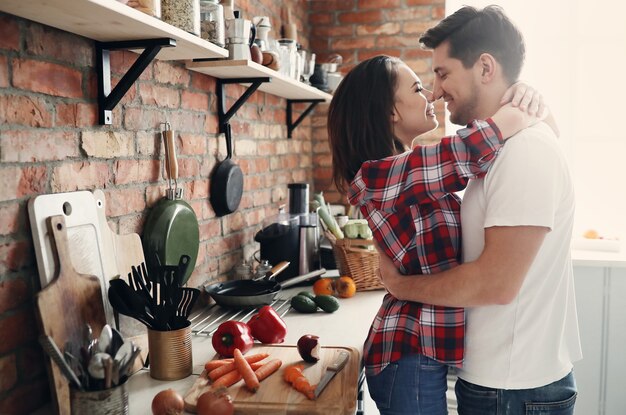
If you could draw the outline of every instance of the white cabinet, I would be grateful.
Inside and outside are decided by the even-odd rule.
[[[626,355],[624,351],[626,344],[626,268],[607,266],[575,266],[574,271],[578,316],[583,354],[583,359],[573,365],[579,392],[575,414],[580,415],[626,415],[626,401],[623,390],[624,381],[623,376],[626,372]]]

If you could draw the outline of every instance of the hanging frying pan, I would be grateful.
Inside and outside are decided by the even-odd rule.
[[[217,216],[223,216],[232,213],[236,210],[240,203],[243,191],[243,174],[241,169],[232,159],[232,141],[231,137],[230,124],[225,125],[226,130],[225,134],[227,149],[227,157],[217,165],[212,175],[210,189],[210,200],[213,208]]]
[[[161,199],[153,208],[146,221],[142,238],[145,259],[149,270],[161,265],[177,265],[182,255],[187,255],[190,259],[186,272],[182,280],[183,285],[187,282],[195,266],[199,248],[199,229],[197,217],[189,204],[182,199],[182,188],[178,188],[178,166],[173,132],[167,122],[166,127],[162,134],[164,139],[165,157],[165,164],[169,187],[165,198]],[[171,187],[174,180],[174,188]]]

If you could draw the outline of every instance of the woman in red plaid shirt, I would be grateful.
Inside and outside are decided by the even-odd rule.
[[[503,103],[512,100],[489,119],[482,121],[475,120],[455,135],[443,138],[437,145],[411,147],[414,138],[437,127],[431,92],[423,88],[420,80],[410,68],[399,59],[386,56],[377,56],[359,64],[342,80],[329,107],[328,128],[333,160],[333,179],[338,188],[345,191],[347,185],[350,204],[358,206],[367,220],[377,242],[403,274],[432,274],[452,267],[460,263],[460,199],[453,193],[464,189],[469,179],[482,176],[486,173],[505,139],[540,120],[535,114],[523,112],[513,106],[534,108],[527,103],[541,104],[541,97],[531,89],[512,87],[502,99]],[[398,300],[387,293],[371,327],[364,345],[364,359],[368,386],[371,396],[382,414],[422,414],[433,415],[446,414],[447,365],[460,366],[463,360],[465,322],[464,310]]]

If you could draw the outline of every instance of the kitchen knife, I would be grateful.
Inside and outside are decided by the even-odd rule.
[[[341,351],[336,358],[332,364],[328,366],[325,373],[315,389],[315,398],[316,400],[330,381],[339,371],[341,371],[346,364],[349,358],[349,353],[345,351]]]

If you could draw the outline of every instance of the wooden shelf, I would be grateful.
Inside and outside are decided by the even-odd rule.
[[[164,38],[174,38],[177,43],[176,47],[163,48],[156,57],[162,60],[184,60],[198,58],[223,58],[228,56],[228,51],[205,40],[114,0],[0,0],[0,11],[21,17],[95,40],[104,42]]]
[[[284,76],[273,70],[249,60],[217,60],[215,61],[187,61],[187,67],[188,69],[222,79],[248,78],[271,77],[271,82],[264,83],[259,86],[258,90],[291,100],[313,100],[322,99],[328,102],[332,99],[332,95],[306,84]]]

